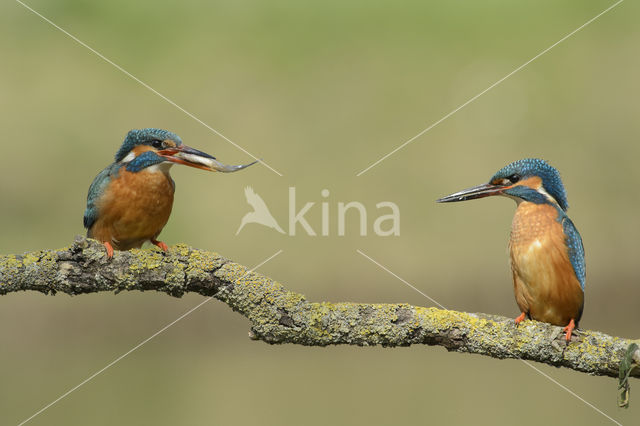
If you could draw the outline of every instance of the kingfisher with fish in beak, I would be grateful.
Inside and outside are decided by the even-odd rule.
[[[164,251],[168,250],[167,244],[156,239],[169,219],[172,209],[175,187],[169,171],[173,164],[181,164],[208,171],[233,172],[243,169],[257,162],[244,165],[226,165],[217,161],[215,157],[185,145],[176,134],[162,129],[148,128],[129,131],[115,157],[115,161],[96,176],[89,188],[86,209],[84,213],[84,226],[87,230],[87,237],[101,241],[106,248],[108,258],[112,258],[114,250],[128,250],[132,248],[140,248],[144,242],[149,241]]]

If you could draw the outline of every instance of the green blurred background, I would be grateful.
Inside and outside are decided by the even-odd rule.
[[[315,301],[403,302],[430,307],[431,302],[355,252],[358,248],[450,309],[516,316],[506,247],[514,203],[501,198],[448,206],[433,203],[437,197],[485,181],[504,164],[528,156],[544,157],[561,170],[572,207],[568,212],[582,233],[587,253],[588,276],[583,327],[625,337],[639,337],[639,168],[638,4],[626,1],[361,177],[355,174],[611,5],[611,1],[524,2],[258,1],[32,1],[29,5],[284,174],[282,178],[261,165],[233,175],[212,174],[177,166],[172,171],[178,186],[173,214],[161,238],[170,245],[180,242],[219,253],[253,267],[280,249],[284,252],[258,270]],[[186,424],[291,425],[424,423],[477,424],[610,424],[609,420],[520,362],[449,353],[439,347],[384,348],[271,346],[247,339],[248,321],[213,300],[34,419],[30,425]],[[15,2],[0,5],[0,113],[3,136],[0,175],[0,254],[66,246],[80,233],[88,184],[108,164],[129,128],[162,127],[178,133],[186,143],[236,165],[251,158]],[[151,292],[50,297],[31,292],[0,297],[0,424],[17,424],[200,302],[203,298],[193,294],[178,299]],[[298,203],[317,202],[306,218],[320,231],[320,201],[331,203],[331,236],[287,236],[254,224],[233,235],[248,207],[242,189],[250,184],[263,197],[282,226],[287,227],[289,186],[296,186]],[[639,424],[640,399],[633,397],[630,411],[617,410],[615,381],[540,365],[541,370],[624,424]],[[336,206],[338,201],[359,201],[368,207],[370,236],[360,238],[355,214],[347,220],[347,236],[337,237]],[[401,209],[401,236],[381,238],[371,232],[379,201],[394,201]]]

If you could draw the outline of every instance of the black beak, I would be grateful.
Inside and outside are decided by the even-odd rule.
[[[455,202],[463,201],[497,195],[501,195],[503,190],[507,188],[507,186],[501,185],[494,185],[490,183],[487,183],[463,190],[449,195],[436,200],[438,203]]]

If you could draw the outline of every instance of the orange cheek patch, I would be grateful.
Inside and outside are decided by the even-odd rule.
[[[518,186],[526,186],[535,190],[538,190],[542,185],[542,180],[541,178],[537,176],[533,176],[526,179],[522,180],[517,183]]]
[[[150,146],[144,145],[140,145],[134,147],[131,152],[133,152],[134,153],[136,157],[143,153],[144,152],[148,151],[152,151],[154,149]]]

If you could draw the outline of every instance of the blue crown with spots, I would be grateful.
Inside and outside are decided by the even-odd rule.
[[[182,142],[179,136],[169,131],[155,128],[147,128],[145,129],[136,129],[129,131],[115,157],[115,161],[119,162],[126,157],[126,156],[135,146],[142,145],[150,145],[155,141],[172,140],[178,145],[182,145]]]
[[[513,162],[499,170],[490,180],[490,182],[496,179],[506,179],[514,175],[519,175],[522,180],[528,177],[537,176],[541,178],[544,189],[551,197],[553,197],[561,208],[566,211],[569,207],[566,192],[558,171],[542,159],[528,158]]]

